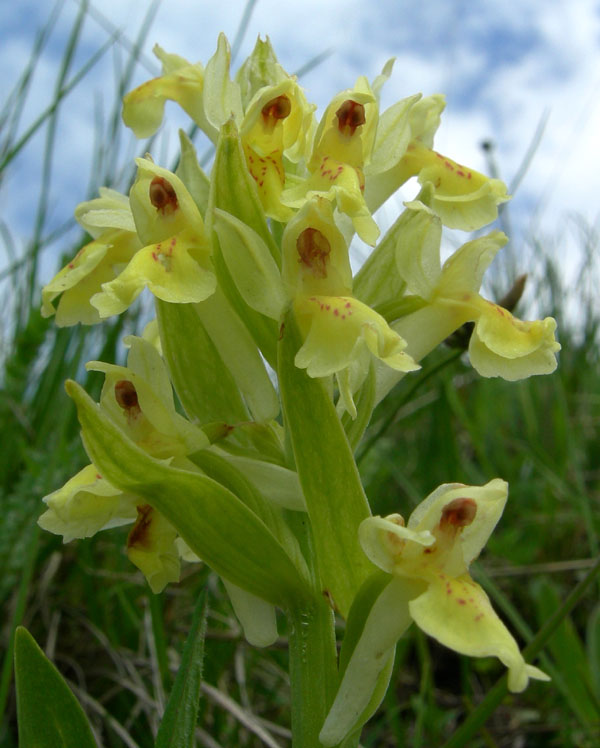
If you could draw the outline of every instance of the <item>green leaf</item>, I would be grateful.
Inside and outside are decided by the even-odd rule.
[[[279,465],[263,460],[223,452],[228,462],[240,470],[253,485],[259,490],[262,495],[276,506],[294,511],[306,511],[306,503],[298,479],[297,473]]]
[[[219,238],[221,250],[226,264],[240,294],[246,303],[253,309],[273,319],[280,321],[282,313],[288,301],[278,267],[264,242],[258,234],[241,221],[228,213],[219,209],[214,210],[214,228]]]
[[[281,264],[280,251],[269,230],[266,217],[254,181],[247,168],[238,132],[234,120],[229,120],[221,130],[211,177],[211,194],[210,199],[211,207],[221,209],[236,217],[252,229],[264,241],[277,265]]]
[[[364,580],[373,568],[360,547],[358,540],[358,525],[371,514],[350,446],[332,401],[322,381],[310,378],[305,371],[295,367],[294,358],[301,344],[301,340],[292,312],[286,316],[284,333],[280,341],[278,368],[280,388],[286,426],[289,431],[299,477],[306,501],[314,536],[318,565],[324,590],[331,595],[341,614],[346,617],[354,596]]]
[[[201,594],[196,604],[190,630],[183,651],[180,665],[156,738],[155,748],[191,748],[195,745],[194,737],[202,679],[206,625],[208,608],[206,588]]]
[[[280,251],[270,232],[254,181],[248,171],[239,136],[234,121],[230,120],[222,127],[217,147],[211,177],[211,190],[206,218],[207,230],[213,243],[213,260],[219,279],[220,284],[239,317],[243,320],[266,359],[274,368],[276,357],[276,346],[278,327],[276,322],[248,306],[239,292],[224,259],[218,236],[213,231],[214,209],[223,210],[240,220],[256,233],[264,242],[278,267],[281,263]]]
[[[190,419],[196,420],[201,424],[217,421],[232,423],[247,420],[249,416],[235,381],[220,355],[201,321],[195,306],[190,304],[172,304],[156,299],[156,309],[163,354],[179,399]]]
[[[384,697],[392,671],[396,643],[412,622],[408,607],[408,600],[418,586],[408,581],[392,578],[387,574],[376,572],[364,584],[354,600],[348,619],[348,623],[340,657],[340,685],[319,737],[324,746],[333,746],[359,730],[374,714]]]
[[[65,387],[77,406],[84,444],[90,458],[104,477],[117,488],[141,496],[171,523],[190,548],[220,575],[242,588],[270,602],[283,606],[305,594],[307,587],[298,570],[280,543],[260,518],[234,494],[212,479],[200,473],[169,467],[166,462],[151,457],[126,437],[122,432],[75,382],[68,380]]]
[[[205,329],[240,391],[255,421],[265,421],[275,418],[279,412],[279,399],[267,372],[259,351],[249,331],[218,287],[213,295],[200,304],[196,305],[196,310]]]
[[[259,490],[255,487],[244,472],[238,469],[226,459],[211,449],[203,449],[189,457],[207,475],[237,496],[269,529],[293,561],[298,569],[302,569],[302,575],[308,578],[308,572],[296,537],[284,519],[281,510],[277,506],[266,500]]]
[[[33,638],[25,628],[18,627],[15,634],[15,668],[19,738],[19,748],[97,748],[87,719],[78,701],[57,669],[48,659]]]
[[[234,585],[226,580],[222,580],[229,597],[236,616],[242,627],[246,639],[251,646],[262,647],[268,647],[276,641],[278,634],[275,607],[269,603]]]
[[[181,151],[181,157],[175,173],[182,180],[200,211],[204,218],[207,209],[210,184],[210,180],[200,166],[197,159],[196,150],[191,140],[183,130],[179,130],[179,134]]]
[[[242,114],[241,96],[238,85],[231,81],[229,74],[231,58],[231,51],[227,39],[224,34],[220,32],[216,52],[210,59],[206,66],[204,79],[203,104],[207,120],[218,130],[232,115],[241,120]]]

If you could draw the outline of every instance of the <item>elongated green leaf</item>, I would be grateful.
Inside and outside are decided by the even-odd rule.
[[[302,575],[308,579],[308,570],[298,544],[297,539],[283,517],[279,507],[267,501],[251,482],[244,473],[213,450],[205,449],[196,453],[190,457],[209,477],[216,481],[237,496],[258,518],[262,520],[285,550],[290,558],[295,562],[296,568],[302,570]]]
[[[19,734],[19,748],[96,748],[96,744],[86,717],[79,703],[58,670],[47,658],[28,631],[22,627],[18,627],[15,634],[15,669]]]
[[[190,630],[183,651],[180,666],[160,725],[154,748],[191,748],[195,745],[194,736],[202,678],[206,624],[208,607],[206,590],[204,590],[197,601]]]
[[[258,647],[267,647],[274,643],[278,635],[275,606],[255,596],[223,579],[223,583],[228,594],[235,613],[242,627],[246,640],[252,645]]]
[[[396,642],[412,622],[408,607],[411,585],[404,580],[390,579],[389,575],[376,572],[361,588],[355,599],[350,612],[340,660],[341,681],[335,699],[326,719],[319,737],[324,746],[333,746],[361,728],[374,713],[383,699],[392,672]]]
[[[219,239],[213,231],[214,209],[220,209],[239,219],[256,233],[264,242],[278,267],[281,263],[280,251],[270,232],[254,181],[248,172],[239,136],[234,122],[230,119],[221,130],[211,177],[211,190],[206,218],[207,230],[213,242],[213,259],[221,285],[230,302],[239,316],[243,320],[266,359],[275,367],[278,326],[276,322],[248,306],[239,292],[222,255]]]
[[[180,129],[179,134],[181,150],[181,157],[175,173],[179,176],[190,193],[201,213],[204,218],[206,212],[208,201],[210,182],[208,178],[200,166],[197,157],[196,150],[190,139],[184,131]]]
[[[299,482],[297,473],[279,465],[264,461],[247,457],[228,454],[224,452],[229,462],[240,470],[246,477],[262,494],[266,498],[277,506],[295,511],[306,511],[306,503]]]
[[[172,524],[191,549],[222,576],[242,588],[274,604],[284,605],[305,593],[306,585],[293,562],[265,524],[233,493],[204,474],[169,467],[165,462],[151,457],[132,442],[114,425],[78,384],[69,380],[66,384],[67,391],[76,403],[86,449],[91,459],[103,476],[114,486],[142,497]]]
[[[264,211],[253,179],[248,171],[237,128],[233,120],[229,120],[223,127],[221,131],[211,178],[211,186],[210,207],[221,209],[235,216],[258,234],[265,243],[278,267],[281,263],[280,251],[269,230]]]
[[[281,315],[288,301],[278,267],[264,242],[258,234],[241,221],[228,213],[219,209],[214,210],[214,226],[220,241],[220,246],[225,262],[238,290],[245,301],[251,308],[273,319],[280,321]]]
[[[195,306],[190,304],[172,304],[156,299],[156,307],[163,354],[167,362],[172,380],[180,400],[188,416],[202,424],[214,421],[223,421],[229,423],[247,420],[249,416],[233,377],[221,357],[200,319]]]
[[[265,421],[275,418],[279,412],[279,401],[255,342],[247,328],[218,287],[214,294],[196,307],[203,325],[236,383],[254,419],[258,421]]]
[[[358,526],[370,513],[351,449],[334,406],[322,382],[311,378],[294,364],[294,358],[302,342],[293,316],[290,312],[286,318],[284,333],[280,341],[278,369],[281,394],[286,426],[289,430],[299,478],[304,493],[313,531],[318,562],[324,588],[332,597],[341,614],[346,617],[355,594],[372,568],[358,542]]]

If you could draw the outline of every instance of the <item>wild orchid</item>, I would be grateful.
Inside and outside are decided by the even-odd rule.
[[[182,135],[181,159],[174,173],[147,156],[137,159],[137,174],[128,196],[109,190],[78,208],[75,215],[93,239],[42,291],[43,315],[55,314],[58,325],[91,324],[125,311],[146,288],[153,294],[156,318],[143,337],[130,336],[127,366],[92,361],[87,368],[105,374],[99,405],[72,381],[66,387],[76,405],[90,464],[49,496],[39,525],[70,540],[133,522],[127,543],[128,558],[144,573],[154,594],[179,579],[181,560],[204,561],[222,578],[250,643],[267,647],[278,635],[276,608],[286,613],[289,642],[294,746],[357,746],[361,727],[372,716],[387,688],[397,642],[412,622],[446,646],[471,657],[496,656],[507,666],[509,689],[517,692],[546,674],[524,661],[516,642],[469,571],[501,516],[508,494],[507,484],[496,477],[484,485],[443,484],[414,510],[406,524],[400,514],[373,517],[354,456],[375,407],[402,377],[413,377],[426,355],[466,323],[474,323],[467,353],[477,373],[512,380],[553,372],[558,349],[553,318],[524,322],[479,293],[484,273],[507,238],[497,230],[466,242],[442,264],[440,254],[442,226],[474,231],[494,220],[507,195],[505,185],[434,151],[433,140],[445,102],[441,96],[410,96],[381,113],[378,96],[393,67],[390,62],[372,83],[364,77],[332,98],[318,125],[299,82],[281,67],[268,40],[260,41],[232,80],[228,42],[223,35],[206,67],[155,47],[164,72],[124,96],[123,119],[139,138],[152,135],[162,123],[166,99],[178,103],[216,147],[210,176],[203,173],[190,140]],[[415,176],[422,188],[382,238],[374,213],[403,183]],[[353,278],[349,245],[355,233],[375,249]],[[336,616],[348,623],[338,662],[334,626]]]

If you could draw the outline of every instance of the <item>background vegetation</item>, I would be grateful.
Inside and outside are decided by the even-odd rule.
[[[15,160],[43,127],[46,141],[41,190],[27,248],[15,252],[9,215],[0,221],[4,268],[0,273],[3,315],[0,386],[0,592],[2,669],[0,673],[0,746],[17,746],[12,670],[12,631],[23,622],[70,682],[104,746],[151,746],[199,592],[208,586],[210,610],[197,744],[205,746],[289,746],[289,724],[284,621],[279,642],[265,652],[247,646],[218,580],[203,566],[187,565],[180,584],[155,597],[125,557],[125,530],[115,530],[63,546],[60,538],[39,531],[35,522],[42,510],[41,497],[58,487],[85,463],[75,412],[62,387],[66,377],[76,378],[97,396],[102,378],[83,372],[85,360],[119,360],[121,334],[140,327],[134,312],[95,328],[60,329],[39,314],[40,262],[62,267],[55,243],[68,226],[49,233],[47,216],[58,115],[95,60],[78,70],[71,69],[86,3],[65,48],[53,106],[32,123],[21,122],[31,80],[47,40],[49,25],[41,31],[30,60],[0,116],[0,180],[15,167]],[[581,241],[581,270],[577,282],[566,287],[560,262],[541,239],[531,241],[527,298],[536,299],[536,312],[557,317],[562,350],[557,373],[514,384],[478,378],[465,362],[460,348],[443,347],[427,359],[423,372],[405,379],[377,412],[359,452],[360,469],[375,513],[402,512],[405,516],[431,489],[444,482],[482,483],[497,476],[510,480],[510,499],[504,517],[475,573],[524,645],[592,568],[600,545],[600,401],[598,273],[598,234],[573,218],[571,226]],[[380,711],[364,732],[362,746],[491,746],[596,746],[600,740],[600,608],[596,581],[548,643],[539,664],[553,676],[552,684],[532,683],[526,693],[505,698],[477,736],[466,743],[452,733],[502,674],[497,661],[463,659],[413,629],[400,644],[392,684]],[[119,99],[89,144],[97,149],[89,196],[118,174],[117,187],[127,190],[130,161],[119,160]],[[146,23],[116,81],[120,94],[128,89],[137,52],[148,29]],[[86,239],[82,236],[66,252],[70,257]],[[120,41],[114,36],[97,53]],[[527,269],[515,265],[507,276]]]

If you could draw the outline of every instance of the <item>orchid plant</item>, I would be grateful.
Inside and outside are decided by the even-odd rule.
[[[129,350],[126,367],[94,360],[86,368],[105,374],[98,405],[72,380],[66,390],[76,405],[90,464],[48,497],[38,524],[68,541],[128,523],[127,553],[155,593],[178,581],[182,563],[207,563],[222,579],[249,643],[266,648],[278,637],[277,609],[287,615],[294,747],[357,746],[361,729],[381,702],[389,682],[396,644],[412,622],[443,644],[469,657],[496,656],[508,669],[508,689],[522,692],[530,678],[546,680],[544,672],[525,662],[516,643],[469,572],[501,516],[508,495],[508,484],[496,477],[481,487],[449,483],[435,489],[410,515],[373,516],[353,457],[375,408],[403,377],[412,377],[424,357],[467,322],[473,323],[468,356],[479,375],[514,380],[553,372],[558,349],[553,318],[523,322],[479,293],[484,272],[507,239],[497,230],[467,242],[441,264],[442,226],[475,231],[496,219],[499,205],[508,200],[505,185],[432,150],[444,103],[442,96],[408,96],[381,113],[378,100],[394,61],[372,82],[363,77],[333,98],[319,122],[298,81],[281,67],[268,40],[260,41],[232,80],[229,45],[223,35],[206,67],[155,47],[163,73],[124,96],[123,121],[139,137],[149,137],[161,126],[166,100],[176,101],[216,146],[210,176],[200,168],[192,142],[181,132],[181,156],[175,173],[155,163],[150,153],[137,160],[137,176],[128,196],[107,188],[75,210],[76,218],[92,239],[42,290],[43,313],[61,325],[94,324],[126,310],[146,288],[153,295],[156,315],[140,335],[123,339]],[[413,176],[421,189],[382,238],[374,212]],[[355,234],[374,250],[354,278],[348,249]],[[347,621],[338,659],[334,618]]]

